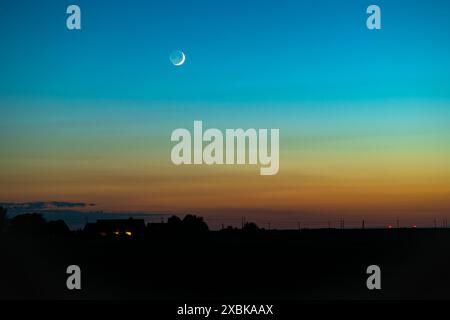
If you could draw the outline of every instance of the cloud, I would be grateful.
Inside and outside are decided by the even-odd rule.
[[[54,201],[47,202],[43,201],[37,201],[33,202],[0,202],[0,206],[4,207],[11,211],[18,212],[33,211],[37,211],[53,209],[78,208],[82,208],[95,206],[95,204],[91,203],[76,202]]]

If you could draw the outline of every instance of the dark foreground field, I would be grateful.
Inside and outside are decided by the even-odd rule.
[[[1,236],[0,241],[0,299],[187,299],[337,299],[409,299],[450,298],[450,229],[393,229],[389,230],[342,230],[258,231],[245,233],[238,230],[231,232],[210,232],[199,237],[188,236],[159,235],[142,239],[126,239],[88,238],[80,235],[32,237],[16,236]],[[82,291],[69,291],[66,287],[66,267],[74,264],[80,266],[82,271]],[[366,267],[373,264],[381,267],[381,290],[369,291],[366,287]]]

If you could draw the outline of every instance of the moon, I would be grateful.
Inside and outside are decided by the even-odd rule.
[[[171,53],[169,58],[171,62],[174,66],[179,66],[183,65],[186,59],[185,53],[180,50],[176,50]]]

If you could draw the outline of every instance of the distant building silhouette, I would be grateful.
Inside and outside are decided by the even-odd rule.
[[[134,238],[144,236],[145,232],[145,223],[143,219],[136,219],[130,218],[128,219],[100,219],[93,223],[89,223],[85,226],[84,231],[85,234],[93,236],[127,237]]]

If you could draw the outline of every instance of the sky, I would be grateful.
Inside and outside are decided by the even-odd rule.
[[[450,214],[450,38],[449,1],[402,1],[283,1],[265,0],[169,1],[46,1],[5,0],[0,3],[0,202],[60,201],[95,203],[96,209],[111,212],[141,212],[198,213],[219,224],[240,221],[242,215],[259,222],[283,225],[297,221],[360,220],[386,222],[401,218],[405,223],[425,225]],[[171,132],[177,128],[193,129],[193,120],[202,120],[204,128],[280,128],[280,172],[273,176],[261,176],[256,166],[174,166],[170,160]],[[80,5],[82,30],[69,31],[66,27],[66,7],[71,4]],[[368,30],[366,9],[372,3],[381,7],[382,30]],[[180,67],[173,66],[168,58],[175,49],[186,53],[186,62]]]

